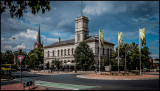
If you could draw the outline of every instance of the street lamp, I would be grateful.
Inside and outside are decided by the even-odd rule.
[[[11,39],[9,38],[5,38],[7,39],[1,40],[4,41],[8,39]],[[17,39],[15,37],[11,37],[13,39]]]

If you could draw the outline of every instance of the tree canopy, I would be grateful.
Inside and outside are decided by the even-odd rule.
[[[20,17],[18,18],[22,17],[24,12],[28,7],[31,8],[32,14],[36,15],[34,14],[37,14],[41,9],[42,14],[44,14],[47,9],[49,11],[51,9],[50,6],[50,2],[47,0],[28,0],[30,1],[20,0],[15,1],[13,0],[3,0],[5,1],[1,1],[1,7],[0,12],[1,14],[7,10],[7,8],[9,8],[10,14],[10,15],[13,19],[14,16]]]
[[[75,62],[76,64],[81,66],[84,70],[87,70],[89,67],[90,66],[94,64],[95,63],[93,51],[92,50],[87,43],[83,41],[84,42],[80,42],[77,47],[76,47],[74,56],[75,60]]]
[[[28,57],[29,59],[27,64],[29,68],[39,68],[39,65],[42,64],[43,64],[43,58],[44,52],[43,48],[36,48],[32,50],[28,53]]]
[[[131,70],[132,69],[136,69],[137,66],[139,69],[139,51],[138,44],[135,44],[134,42],[131,44],[126,44],[128,43],[124,44],[121,48],[120,46],[119,53],[121,54],[119,54],[121,59],[120,60],[120,65],[124,65],[125,63],[124,64],[125,60],[125,52],[126,54],[126,60],[127,68]],[[149,67],[150,62],[149,61],[149,56],[151,53],[149,52],[149,48],[146,46],[145,46],[141,48],[141,59],[142,67]],[[114,58],[118,57],[118,47],[117,47],[115,52],[114,53]]]

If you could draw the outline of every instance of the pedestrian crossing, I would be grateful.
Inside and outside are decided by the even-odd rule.
[[[36,86],[37,85],[49,87],[60,88],[72,90],[82,90],[94,88],[99,87],[97,86],[89,86],[81,85],[69,84],[59,83],[51,82],[36,80],[38,81],[35,81]]]

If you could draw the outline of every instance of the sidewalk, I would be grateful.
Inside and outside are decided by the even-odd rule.
[[[46,90],[46,88],[38,86],[33,86],[35,87],[32,86],[24,88],[26,89],[23,88],[23,84],[21,83],[17,83],[15,84],[5,85],[1,86],[1,90],[29,90],[29,89],[32,90]]]
[[[88,74],[86,75],[77,75],[76,77],[88,79],[96,79],[109,80],[146,80],[159,79],[159,75],[150,75],[144,74],[132,76],[114,76],[106,75],[92,74]]]

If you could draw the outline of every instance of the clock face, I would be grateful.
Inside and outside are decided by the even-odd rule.
[[[82,27],[81,26],[81,22],[78,23],[78,28]]]
[[[84,27],[87,28],[87,24],[88,23],[84,22]]]

